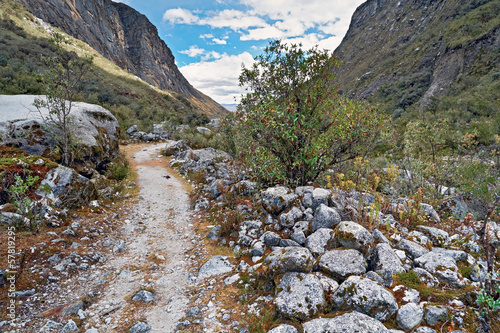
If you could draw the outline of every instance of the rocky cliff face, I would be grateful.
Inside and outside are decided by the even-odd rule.
[[[185,95],[196,108],[212,115],[223,113],[225,109],[214,101],[191,86],[178,69],[171,51],[159,36],[157,29],[146,17],[127,5],[106,0],[19,0],[31,13],[67,33],[87,43],[97,51],[104,56],[145,81],[162,89],[170,90]]]
[[[354,14],[347,34],[335,53],[343,62],[336,80],[340,87],[351,96],[370,99],[387,107],[405,109],[412,106],[425,107],[432,101],[433,97],[439,98],[445,95],[468,79],[478,80],[481,76],[489,75],[498,70],[499,62],[498,50],[500,46],[500,5],[498,1],[478,0],[460,1],[448,0],[368,0],[358,8]]]

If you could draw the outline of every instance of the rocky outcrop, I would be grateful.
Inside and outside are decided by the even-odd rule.
[[[178,69],[171,51],[159,36],[157,29],[146,17],[127,5],[109,0],[72,1],[60,0],[19,0],[31,13],[72,36],[85,42],[102,55],[143,80],[162,89],[174,91],[187,97],[195,108],[210,115],[224,114],[227,110],[208,97],[191,86]]]
[[[70,117],[71,130],[76,141],[75,168],[80,173],[86,176],[91,176],[95,170],[101,171],[105,169],[107,164],[113,160],[119,152],[118,137],[120,129],[116,118],[107,110],[97,105],[75,102],[72,107]],[[60,157],[55,149],[56,145],[53,139],[55,130],[46,126],[42,118],[47,116],[49,111],[42,108],[40,114],[33,105],[35,98],[44,96],[21,95],[9,96],[0,95],[0,102],[2,109],[0,116],[0,145],[12,146],[23,150],[29,154],[38,155],[58,160]]]
[[[491,60],[500,47],[500,29],[498,25],[492,24],[495,16],[486,13],[498,11],[498,4],[494,5],[492,1],[463,1],[389,0],[369,0],[359,6],[352,17],[348,32],[339,46],[334,52],[343,62],[336,76],[337,83],[348,95],[386,103],[388,98],[392,99],[390,107],[403,109],[414,104],[423,108],[431,102],[433,97],[442,97],[468,77],[476,79],[478,75],[496,72],[495,65]],[[475,68],[481,68],[481,74]]]

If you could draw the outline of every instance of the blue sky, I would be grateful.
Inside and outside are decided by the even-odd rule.
[[[173,52],[179,69],[193,86],[208,95],[221,104],[237,103],[243,90],[238,87],[238,77],[241,71],[241,64],[250,65],[256,55],[260,54],[270,40],[279,39],[289,42],[302,43],[306,49],[316,45],[323,49],[334,50],[340,43],[348,28],[354,10],[366,0],[215,0],[211,1],[195,0],[172,1],[168,0],[118,0],[129,5],[148,17],[151,22],[158,28],[159,34]]]

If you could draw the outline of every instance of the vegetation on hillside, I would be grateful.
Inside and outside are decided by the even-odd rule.
[[[182,95],[172,92],[162,91],[149,85],[132,75],[122,70],[108,60],[98,54],[88,46],[80,41],[61,33],[67,39],[68,44],[64,46],[64,58],[71,61],[86,55],[92,55],[94,59],[92,70],[92,74],[82,87],[81,92],[74,100],[97,104],[110,110],[117,118],[121,126],[126,129],[135,123],[143,130],[151,130],[152,124],[168,121],[174,124],[187,123],[197,113],[191,103]],[[0,94],[46,94],[47,90],[41,77],[49,69],[43,59],[57,56],[57,48],[49,42],[51,36],[40,23],[18,3],[10,0],[0,2]]]
[[[444,119],[450,132],[457,131],[464,135],[477,132],[479,144],[488,145],[493,144],[495,134],[500,134],[500,52],[492,46],[498,35],[500,24],[500,2],[491,0],[474,0],[470,1],[451,1],[430,3],[425,7],[418,2],[409,2],[395,8],[387,6],[377,9],[373,18],[380,24],[373,24],[373,20],[364,20],[353,29],[350,39],[345,39],[339,49],[345,57],[338,83],[348,95],[356,94],[379,106],[381,111],[391,116],[400,135],[404,134],[407,122],[418,121],[431,124]],[[433,83],[442,79],[452,81],[430,99],[424,96]],[[443,71],[443,61],[449,63],[450,68]],[[376,42],[366,45],[369,38],[375,38]],[[455,79],[454,70],[459,74]]]
[[[328,52],[314,48],[304,52],[299,44],[288,46],[276,40],[266,48],[263,55],[256,58],[257,62],[250,68],[244,68],[240,77],[240,85],[247,86],[249,91],[240,103],[240,122],[238,128],[242,141],[237,143],[253,173],[261,182],[269,184],[278,182],[296,185],[305,185],[311,181],[315,181],[322,172],[328,168],[351,159],[368,150],[382,125],[382,119],[373,107],[340,96],[333,85],[334,68],[338,66],[338,59]]]

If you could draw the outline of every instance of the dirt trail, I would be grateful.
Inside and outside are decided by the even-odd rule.
[[[185,313],[188,301],[184,293],[188,283],[188,251],[196,242],[191,221],[186,185],[167,171],[165,160],[160,155],[160,145],[146,145],[129,149],[128,157],[137,172],[137,182],[140,189],[140,198],[123,224],[122,236],[127,248],[115,254],[105,265],[104,269],[114,270],[117,274],[115,279],[110,281],[98,303],[94,304],[89,310],[102,313],[103,308],[112,312],[100,328],[98,332],[108,332],[125,331],[139,320],[147,322],[151,327],[151,332],[173,332],[178,321]],[[154,303],[134,302],[129,300],[141,289],[152,291],[157,298]]]

